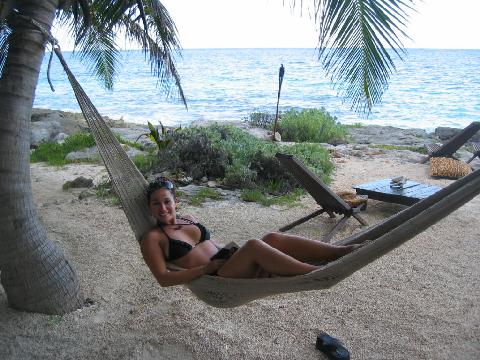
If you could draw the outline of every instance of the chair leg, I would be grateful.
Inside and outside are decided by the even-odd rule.
[[[332,240],[331,239],[335,233],[341,226],[343,226],[350,216],[348,215],[346,215],[336,223],[332,229],[326,234],[322,240],[324,242],[328,243]]]
[[[280,228],[279,231],[282,232],[286,231],[294,227],[311,219],[312,218],[317,216],[321,214],[326,211],[323,209],[319,209],[310,214],[295,221],[291,223]]]
[[[368,226],[368,224],[366,220],[364,219],[363,218],[360,214],[356,213],[352,214],[352,216],[357,220],[364,226]]]
[[[467,161],[465,162],[468,164],[478,156],[479,156],[479,154],[475,154]]]
[[[336,217],[334,213],[332,211],[328,210],[326,210],[327,214],[331,217],[329,218],[335,218]]]

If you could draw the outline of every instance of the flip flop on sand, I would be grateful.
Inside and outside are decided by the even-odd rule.
[[[349,352],[338,339],[335,338],[322,331],[317,337],[316,348],[324,353],[329,359],[334,360],[350,360],[350,354]]]

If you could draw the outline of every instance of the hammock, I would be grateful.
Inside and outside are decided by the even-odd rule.
[[[319,269],[304,275],[295,276],[248,279],[236,279],[205,275],[185,285],[200,299],[213,307],[235,307],[256,299],[277,294],[330,288],[363,267],[397,247],[445,217],[480,193],[480,169],[453,183],[421,201],[376,225],[336,243],[343,245],[361,243],[367,240],[372,240],[359,249],[325,265]],[[146,198],[144,192],[147,182],[127,155],[86,94],[69,69],[59,49],[55,47],[54,50],[67,74],[82,112],[95,140],[100,154],[106,167],[134,234],[138,239],[155,224],[148,211]]]

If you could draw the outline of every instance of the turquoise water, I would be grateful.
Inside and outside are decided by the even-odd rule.
[[[156,80],[150,76],[150,66],[140,51],[122,51],[122,62],[113,91],[105,90],[93,76],[89,75],[88,66],[83,65],[67,51],[64,55],[71,69],[101,114],[140,123],[161,121],[165,125],[175,126],[188,124],[195,120],[239,121],[256,111],[275,112],[278,87],[278,70],[281,63],[285,65],[285,75],[281,91],[280,108],[317,108],[324,107],[342,123],[361,123],[423,128],[430,131],[439,126],[463,127],[471,122],[480,120],[480,50],[447,50],[409,49],[404,62],[397,62],[398,72],[392,76],[389,87],[380,105],[376,106],[368,118],[354,114],[332,88],[330,81],[326,78],[313,49],[193,49],[183,51],[183,59],[178,62],[177,66],[188,103],[188,111],[177,101],[167,99],[156,86]],[[51,92],[46,77],[46,55],[36,92],[35,107],[73,111],[80,111],[58,60],[54,60],[51,76],[56,92]]]

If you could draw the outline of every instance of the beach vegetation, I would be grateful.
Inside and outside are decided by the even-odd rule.
[[[249,125],[253,127],[257,127],[265,129],[273,129],[273,125],[275,120],[275,114],[267,112],[261,112],[260,111],[256,112],[250,113],[248,117],[243,120],[249,124]]]
[[[85,149],[95,146],[95,142],[92,135],[87,132],[78,132],[66,138],[63,143],[51,142],[45,142],[40,144],[37,148],[32,151],[30,159],[31,162],[45,162],[49,165],[56,166],[62,166],[70,162],[65,158],[68,153]]]
[[[222,196],[216,189],[212,188],[207,188],[205,187],[200,189],[193,195],[188,197],[188,201],[187,199],[188,204],[195,206],[198,206],[204,203],[207,199],[215,200],[219,200],[223,197]]]
[[[109,177],[104,177],[95,187],[95,195],[99,198],[104,200],[108,205],[113,206],[120,206],[121,204],[120,198],[117,196],[113,187],[113,184]]]
[[[153,172],[167,171],[171,173],[189,177],[198,182],[205,178],[218,181],[226,188],[237,189],[260,189],[266,193],[279,195],[287,193],[297,187],[296,181],[279,163],[275,156],[276,152],[286,152],[296,156],[308,166],[328,184],[331,180],[333,166],[327,150],[318,144],[296,144],[288,146],[261,140],[250,134],[246,131],[235,126],[215,124],[207,127],[191,127],[179,130],[174,135],[171,145],[159,153],[158,169],[152,168]]]
[[[299,188],[295,188],[290,192],[283,195],[275,196],[270,195],[265,193],[258,189],[243,189],[241,192],[241,199],[246,202],[253,202],[261,204],[265,206],[270,206],[275,205],[287,207],[291,207],[298,206],[300,203],[301,196],[305,194],[304,190]]]
[[[345,127],[350,128],[361,128],[365,126],[366,125],[360,122],[356,122],[352,124],[345,124]]]
[[[72,152],[85,150],[95,146],[95,140],[90,132],[78,132],[67,137],[63,143],[53,142],[45,142],[40,144],[31,152],[30,159],[31,162],[44,162],[49,165],[54,166],[63,166],[69,163],[76,162],[98,162],[98,160],[80,160],[73,161],[66,159],[67,155]],[[153,156],[141,157],[140,156],[133,162],[138,161],[139,166],[143,166],[146,168],[145,163],[150,162],[154,162],[155,158]],[[116,134],[118,141],[123,144],[137,148],[139,148],[139,144],[131,142]]]
[[[142,174],[148,174],[154,168],[158,167],[159,163],[159,157],[155,154],[148,153],[145,155],[137,155],[131,158],[131,159],[136,166]]]
[[[168,130],[159,120],[160,130],[148,121],[147,124],[149,129],[149,133],[142,134],[138,136],[135,142],[136,144],[140,138],[144,136],[148,138],[152,141],[157,145],[158,150],[162,150],[166,148],[172,141],[171,134],[177,129]]]
[[[345,143],[348,135],[347,127],[338,122],[336,118],[326,111],[324,107],[319,109],[303,109],[301,110],[291,109],[282,114],[278,130],[284,141],[301,142],[335,143]]]

